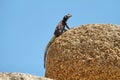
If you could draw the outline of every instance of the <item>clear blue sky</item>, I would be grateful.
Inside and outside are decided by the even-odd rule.
[[[51,38],[53,34],[55,27],[65,14],[70,13],[74,16],[69,19],[68,24],[71,28],[80,25],[84,24],[99,23],[105,23],[120,24],[120,0],[0,0],[0,72],[16,72],[29,73],[35,75],[44,76],[45,71],[43,67],[43,61],[44,51],[47,44]]]

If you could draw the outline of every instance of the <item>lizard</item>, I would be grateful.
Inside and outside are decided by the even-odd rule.
[[[56,27],[55,32],[54,30],[54,35],[47,45],[45,50],[44,57],[44,69],[46,67],[47,53],[50,46],[54,41],[57,37],[58,37],[63,33],[68,30],[67,29],[69,29],[70,29],[66,22],[67,22],[67,20],[71,17],[73,16],[70,14],[66,14],[68,15],[65,15],[61,21],[60,21]],[[65,27],[67,28],[66,30]]]

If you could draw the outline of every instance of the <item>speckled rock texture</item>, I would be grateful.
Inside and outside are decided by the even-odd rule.
[[[29,74],[19,73],[7,73],[1,72],[0,75],[0,80],[54,80],[52,79],[45,78],[41,77],[35,76]]]
[[[52,44],[49,49],[47,57],[46,68],[46,72],[45,76],[53,79],[60,80],[120,80],[120,27],[119,25],[105,24],[88,24],[86,25],[82,25],[74,28],[68,31],[67,31],[57,38],[56,39]]]

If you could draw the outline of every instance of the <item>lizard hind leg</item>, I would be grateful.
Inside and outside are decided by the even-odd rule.
[[[67,30],[68,29],[64,29],[63,32],[66,32]]]

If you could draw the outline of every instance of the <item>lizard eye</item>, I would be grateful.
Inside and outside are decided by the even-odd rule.
[[[68,13],[66,16],[71,17],[72,15]]]
[[[63,17],[66,19],[67,19],[71,17],[73,15],[70,14],[68,14]]]

